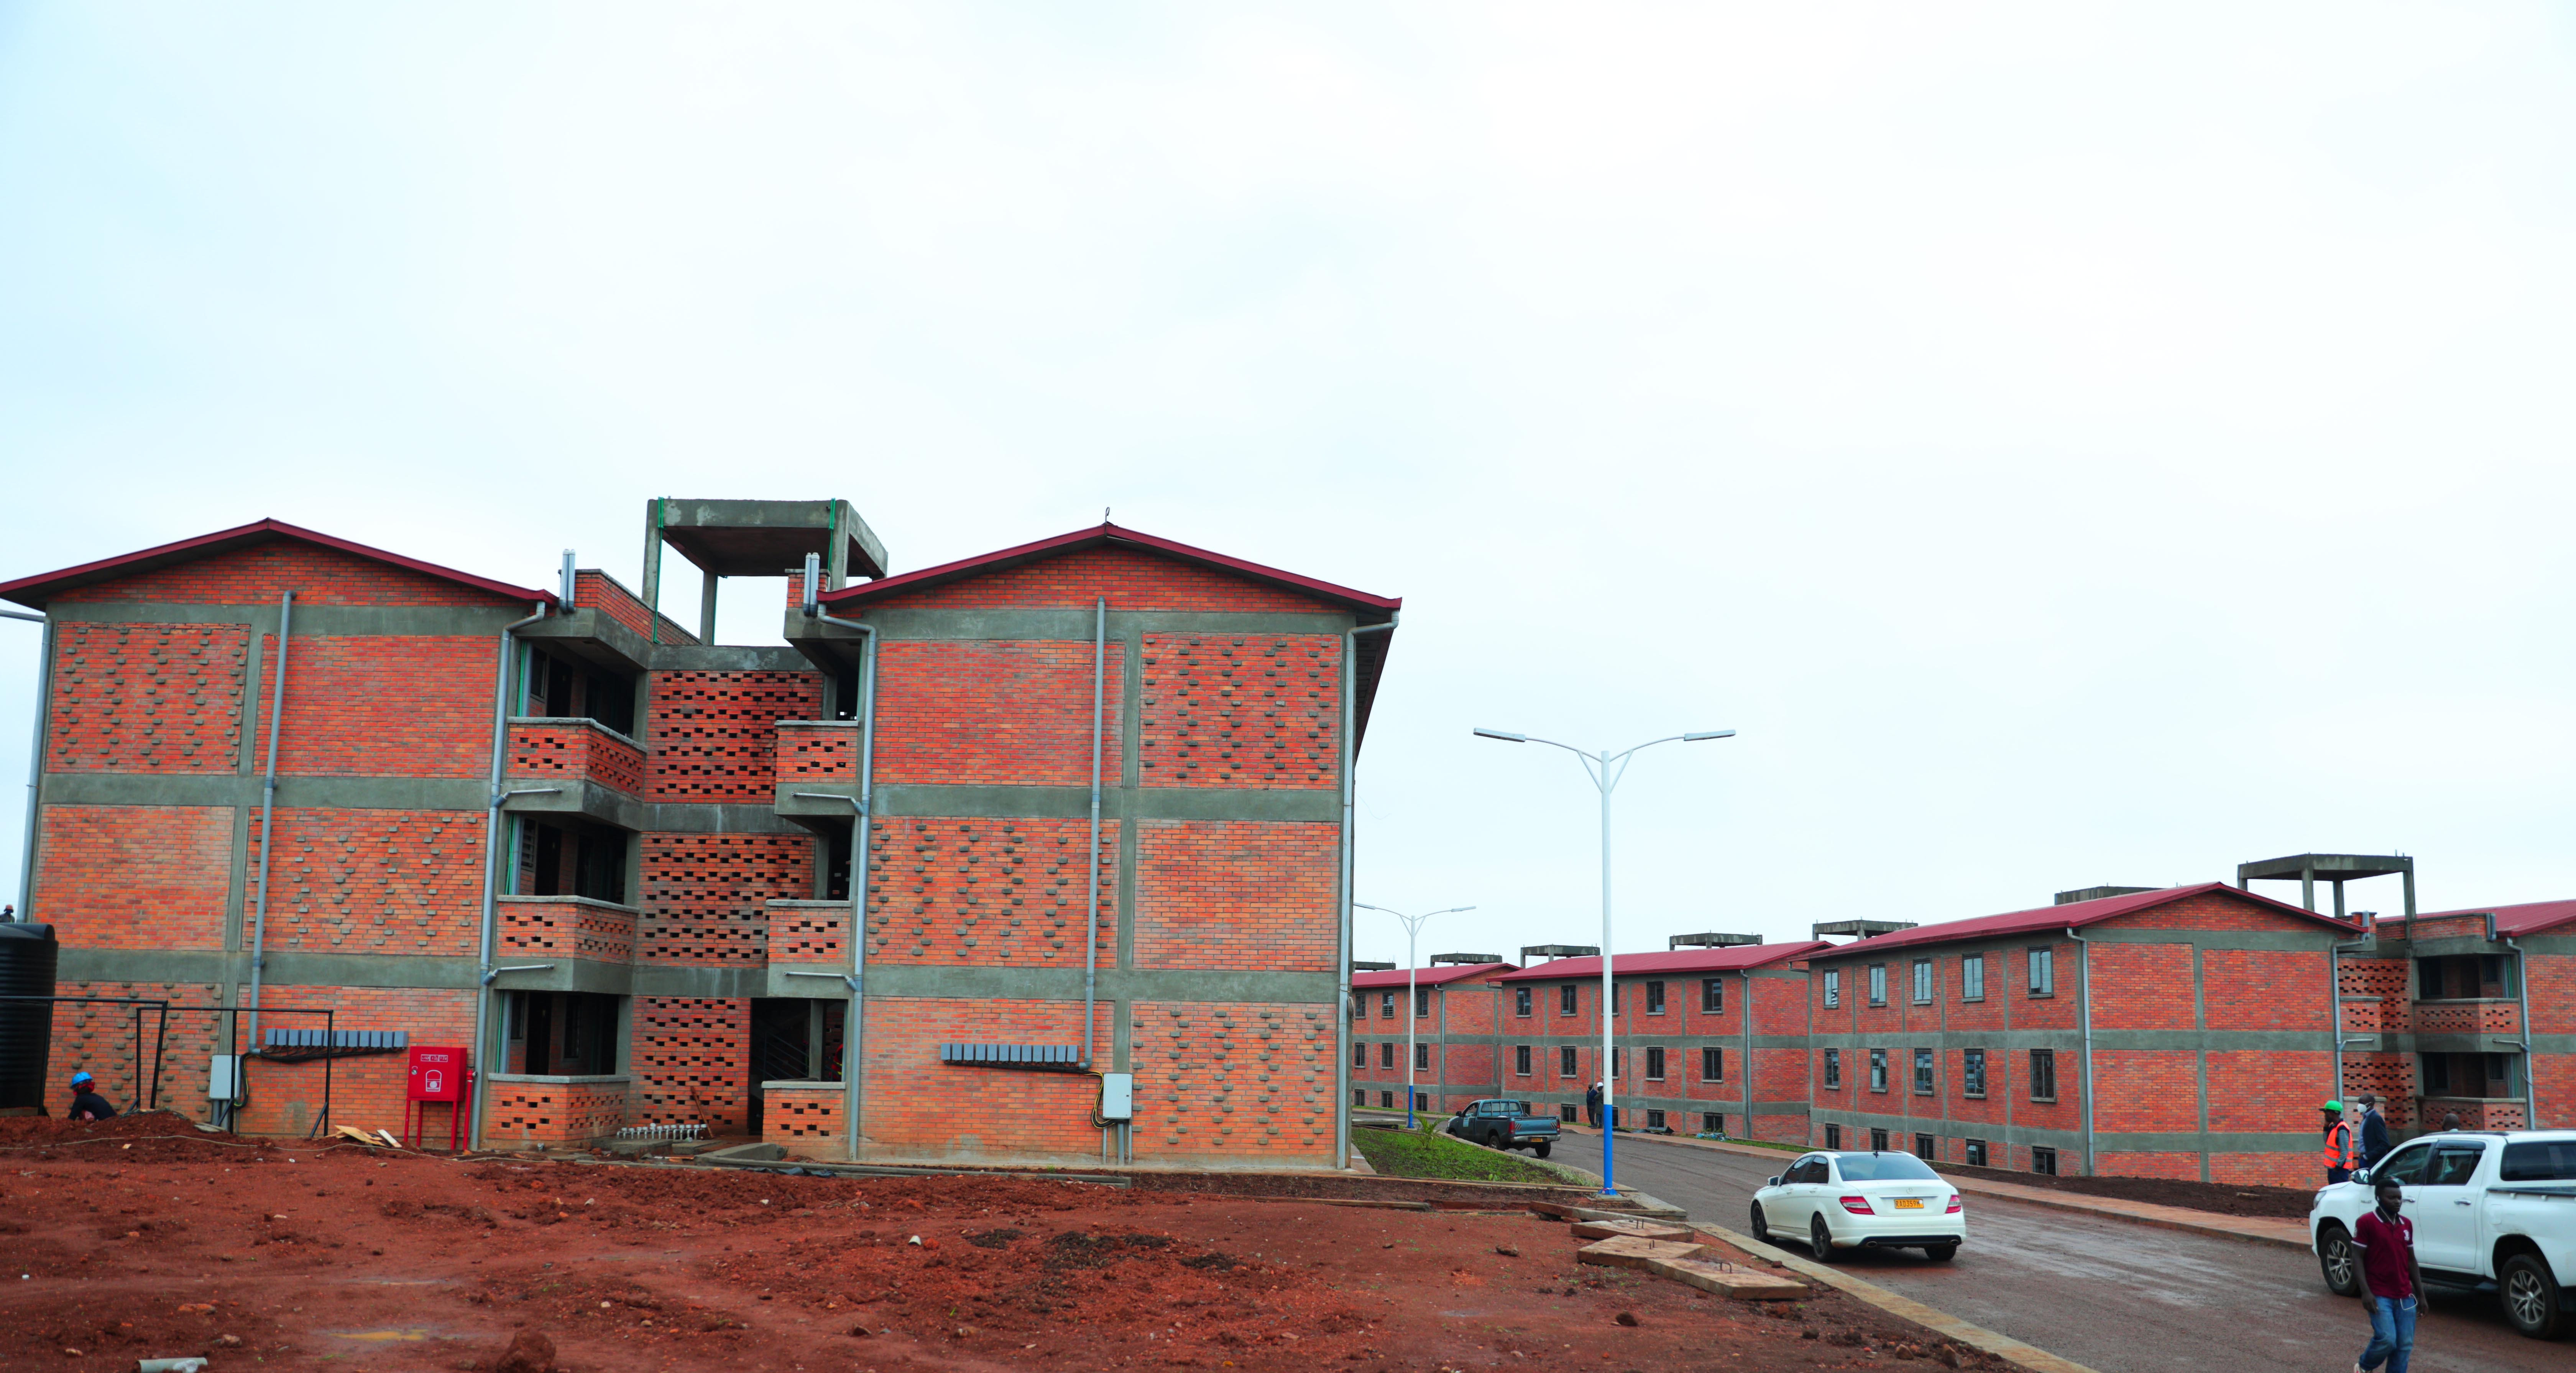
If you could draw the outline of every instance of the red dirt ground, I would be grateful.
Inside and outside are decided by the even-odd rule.
[[[173,1116],[143,1116],[95,1125],[0,1119],[0,1368],[131,1369],[135,1358],[206,1354],[213,1369],[494,1369],[516,1334],[545,1334],[560,1369],[831,1371],[1165,1368],[1275,1370],[1512,1367],[1754,1370],[2000,1365],[1828,1290],[1798,1303],[1735,1303],[1630,1272],[1578,1266],[1570,1227],[1521,1213],[1416,1212],[1081,1183],[958,1177],[821,1179],[672,1165],[608,1166],[494,1158],[458,1159],[203,1135]]]

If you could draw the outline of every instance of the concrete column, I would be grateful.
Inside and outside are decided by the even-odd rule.
[[[716,621],[719,579],[716,574],[702,570],[702,581],[699,618],[699,637],[702,644],[711,645],[716,643]]]

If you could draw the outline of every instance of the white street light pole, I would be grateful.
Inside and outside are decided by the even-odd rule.
[[[1417,946],[1419,928],[1433,916],[1474,910],[1473,906],[1459,907],[1417,915],[1406,915],[1388,908],[1354,902],[1355,907],[1393,915],[1406,926],[1408,935],[1406,1020],[1408,1025],[1406,1057],[1407,1072],[1406,1113],[1407,1129],[1413,1129],[1416,1123],[1414,1111],[1415,1093],[1417,1010],[1416,969],[1418,965]]]
[[[1604,1195],[1615,1195],[1614,1170],[1615,1105],[1616,1085],[1612,1005],[1614,994],[1612,959],[1612,865],[1611,796],[1635,753],[1662,742],[1692,742],[1733,737],[1735,730],[1693,732],[1652,740],[1617,753],[1591,752],[1551,740],[1480,727],[1473,730],[1476,736],[1516,743],[1538,742],[1565,749],[1581,758],[1601,797],[1601,978],[1602,1056],[1599,1066],[1604,1108],[1602,1122]]]

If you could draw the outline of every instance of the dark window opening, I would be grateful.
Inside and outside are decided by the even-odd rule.
[[[1982,1049],[1968,1049],[1963,1052],[1963,1094],[1974,1099],[1986,1096],[1986,1051]]]
[[[759,1084],[771,1081],[838,1081],[842,1079],[842,1024],[847,1008],[846,1001],[797,998],[756,998],[750,1004],[751,1080],[757,1101]]]
[[[1413,994],[1413,1013],[1416,1018],[1427,1017],[1429,1013],[1431,992],[1428,988],[1417,987]]]
[[[1525,986],[1514,989],[1516,1015],[1526,1017],[1532,1014],[1532,990]]]
[[[1840,1150],[1842,1146],[1842,1131],[1840,1126],[1835,1124],[1826,1124],[1824,1128],[1824,1148],[1831,1150]]]
[[[1645,1075],[1648,1080],[1661,1081],[1665,1076],[1666,1053],[1662,1047],[1650,1047],[1645,1050]]]
[[[1915,1049],[1913,1053],[1913,1094],[1929,1096],[1934,1094],[1936,1077],[1934,1051],[1927,1049]]]
[[[1532,1050],[1529,1045],[1516,1046],[1514,1052],[1515,1075],[1528,1076],[1532,1074]]]
[[[1380,1096],[1380,1103],[1382,1108],[1392,1109],[1394,1094],[1390,1091],[1381,1091]]]
[[[1701,1079],[1706,1082],[1716,1083],[1724,1081],[1724,1049],[1716,1047],[1706,1047],[1701,1050]]]
[[[625,905],[628,838],[627,831],[602,826],[574,825],[522,817],[520,821],[518,865],[514,894],[537,896],[574,896]]]
[[[2035,1101],[2054,1101],[2057,1096],[2054,1068],[2054,1050],[2033,1048],[2030,1052],[2029,1082],[2031,1099]]]
[[[2032,1172],[2052,1176],[2058,1175],[2058,1160],[2057,1149],[2044,1147],[2033,1147],[2032,1152]]]
[[[1559,1075],[1563,1078],[1575,1078],[1578,1074],[1576,1049],[1570,1046],[1561,1046],[1559,1053]]]
[[[531,646],[524,686],[522,715],[545,718],[570,719],[586,718],[631,739],[634,735],[636,680],[631,674],[610,671]]]
[[[1429,1043],[1417,1042],[1414,1046],[1414,1067],[1419,1070],[1428,1068],[1430,1047]]]
[[[1979,1167],[1988,1166],[1986,1141],[1975,1139],[1965,1140],[1966,1163],[1970,1166]]]
[[[859,718],[860,690],[860,671],[854,666],[843,670],[835,677],[831,718],[841,721],[853,721]]]
[[[1648,1109],[1646,1113],[1646,1127],[1651,1130],[1657,1130],[1666,1129],[1666,1112],[1659,1109]]]
[[[1392,1040],[1380,1043],[1380,1065],[1381,1069],[1391,1070],[1395,1065],[1395,1046]]]
[[[1724,1009],[1724,982],[1718,978],[1703,979],[1702,1011],[1712,1015],[1722,1013]]]
[[[1578,1120],[1576,1107],[1570,1104],[1561,1104],[1559,1108],[1561,1122],[1570,1123]]]
[[[1833,1049],[1822,1050],[1823,1062],[1823,1085],[1828,1088],[1838,1088],[1842,1085],[1840,1057],[1839,1050]]]
[[[1889,1134],[1887,1130],[1874,1128],[1870,1132],[1870,1148],[1874,1151],[1882,1152],[1888,1149],[1889,1143]]]
[[[504,1063],[508,1072],[549,1076],[611,1076],[618,1071],[620,997],[604,994],[563,992],[506,992],[503,997]]]
[[[1703,1133],[1721,1135],[1725,1134],[1725,1117],[1723,1113],[1707,1112],[1701,1114]]]
[[[1929,1161],[1937,1158],[1937,1141],[1933,1135],[1918,1132],[1914,1137],[1914,1152],[1917,1157]]]
[[[1650,981],[1645,984],[1646,1000],[1646,1013],[1651,1014],[1663,1014],[1666,1008],[1666,984],[1661,981]]]
[[[1566,984],[1560,987],[1559,1006],[1559,1015],[1576,1015],[1578,1008],[1578,987],[1574,984]]]

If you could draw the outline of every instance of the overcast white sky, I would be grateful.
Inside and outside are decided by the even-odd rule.
[[[1741,737],[1645,754],[1619,794],[1620,950],[1707,928],[1791,938],[1827,918],[1945,919],[2044,904],[2058,888],[2230,878],[2237,861],[2317,849],[2417,854],[2426,909],[2573,896],[2569,509],[2576,494],[2576,20],[2554,5],[1229,6],[149,6],[0,4],[0,576],[17,576],[270,516],[534,585],[567,545],[632,582],[647,496],[849,497],[906,569],[1092,524],[1100,517],[1408,600],[1361,776],[1360,899],[1409,909],[1476,904],[1427,933],[1425,953],[1598,940],[1596,799],[1570,756],[1471,739],[1486,723],[1596,746],[1726,726]],[[0,776],[24,775],[35,626],[0,622]],[[762,582],[728,600],[728,639],[775,639],[778,590]],[[1394,922],[1362,913],[1360,956],[1401,956]],[[11,786],[0,867],[17,872],[22,802]],[[2356,906],[2397,909],[2394,881],[2354,888]]]

